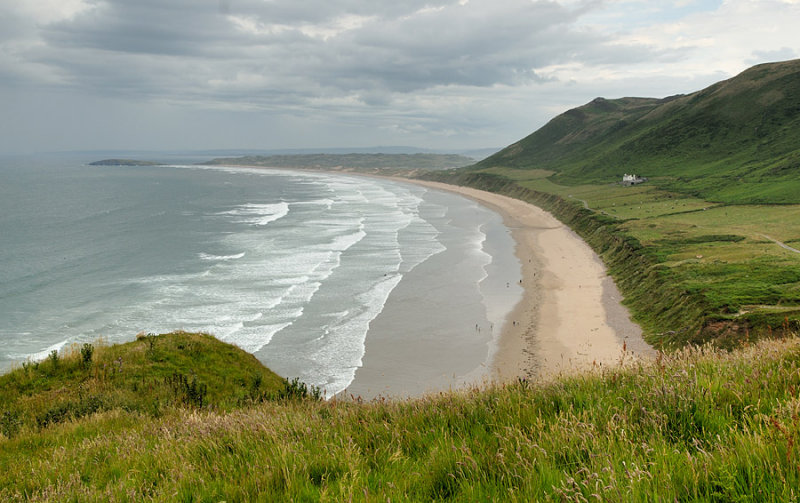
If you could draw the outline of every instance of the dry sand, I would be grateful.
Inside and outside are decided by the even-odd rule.
[[[624,354],[626,360],[651,356],[656,352],[641,338],[641,329],[631,321],[627,309],[619,303],[622,298],[600,259],[581,238],[549,213],[526,202],[481,190],[433,182],[405,180],[432,188],[455,192],[478,201],[501,214],[517,243],[516,253],[522,265],[523,298],[511,312],[490,362],[491,379],[504,382],[518,377],[547,378],[563,373],[590,368],[618,365]]]

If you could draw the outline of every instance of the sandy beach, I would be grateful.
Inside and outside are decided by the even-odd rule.
[[[480,202],[500,213],[518,244],[516,252],[522,265],[524,292],[522,300],[508,316],[512,321],[500,336],[496,353],[490,362],[492,378],[501,381],[523,376],[531,378],[548,378],[562,373],[599,366],[618,365],[624,353],[626,359],[654,356],[655,352],[642,338],[640,327],[631,321],[629,312],[621,303],[622,297],[600,259],[580,237],[549,213],[533,205],[513,198],[475,189],[439,183],[413,181],[437,189],[455,192]]]
[[[523,201],[484,191],[441,183],[402,179],[403,182],[420,184],[430,188],[457,193],[474,200],[499,213],[516,242],[516,253],[521,265],[522,298],[509,314],[501,333],[494,337],[486,363],[461,377],[451,376],[450,387],[483,381],[503,382],[521,377],[532,379],[548,379],[560,374],[596,367],[619,365],[620,361],[652,356],[656,352],[641,338],[641,329],[631,321],[627,309],[619,303],[623,299],[600,259],[580,237],[546,211]],[[379,365],[388,363],[388,358],[404,357],[413,362],[414,348],[387,347],[380,340],[367,346],[364,363],[348,391],[357,395],[362,392],[370,397],[370,379],[387,379]],[[384,385],[385,390],[391,395],[390,386]],[[418,389],[416,394],[430,390]]]
[[[465,335],[456,345],[447,336],[448,330],[427,324],[424,309],[435,309],[437,300],[445,290],[422,293],[409,286],[419,279],[400,284],[381,316],[371,323],[362,365],[356,372],[355,379],[341,396],[360,396],[367,399],[383,396],[406,397],[469,385],[514,380],[520,377],[541,380],[576,371],[611,366],[655,356],[656,352],[642,337],[640,327],[631,321],[627,308],[621,304],[622,296],[597,255],[579,236],[548,212],[524,201],[477,189],[435,182],[350,172],[342,169],[343,174],[390,179],[402,183],[410,183],[467,197],[496,212],[510,231],[515,243],[514,251],[520,263],[521,298],[510,311],[501,330],[492,326],[486,359],[476,358],[476,349],[486,346],[486,332],[469,337],[476,320],[469,312],[458,330]],[[395,337],[399,326],[419,334],[415,337]],[[413,275],[424,276],[432,264],[423,264]],[[419,311],[409,317],[408,306]]]

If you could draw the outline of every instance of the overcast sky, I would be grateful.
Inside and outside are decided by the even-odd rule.
[[[658,97],[691,92],[734,75],[754,64],[800,57],[800,0],[554,1],[508,0],[1,0],[0,5],[0,153],[100,149],[166,149],[353,147],[400,145],[447,149],[502,147],[536,130],[557,114],[598,97],[648,96]]]

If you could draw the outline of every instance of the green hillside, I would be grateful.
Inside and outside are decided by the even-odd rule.
[[[475,168],[504,167],[519,169],[543,169],[555,172],[551,180],[559,184],[570,185],[619,181],[623,173],[635,173],[655,180],[659,187],[711,201],[731,203],[800,203],[800,60],[755,66],[735,77],[692,94],[661,99],[645,98],[598,99],[562,114],[531,135],[477,164]]]
[[[787,333],[800,326],[800,96],[800,60],[756,66],[731,79],[692,94],[661,99],[645,98],[599,99],[558,116],[532,134],[479,163],[465,169],[426,174],[427,178],[472,186],[522,199],[547,209],[582,236],[604,260],[648,340],[661,349],[712,340],[728,348],[756,338]],[[649,178],[647,182],[626,188],[619,183],[626,172]]]
[[[0,376],[0,433],[8,437],[27,431],[35,432],[47,427],[104,411],[122,410],[157,416],[169,409],[188,407],[199,409],[230,410],[252,402],[281,396],[291,385],[265,367],[252,355],[234,346],[222,342],[209,335],[177,332],[164,335],[140,335],[135,341],[120,345],[86,344],[51,353],[45,361],[25,363],[19,368]]]

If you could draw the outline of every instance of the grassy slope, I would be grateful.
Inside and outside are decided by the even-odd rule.
[[[560,115],[538,131],[477,164],[475,168],[506,167],[520,169],[546,169],[555,171],[554,181],[564,185],[615,182],[626,172],[659,179],[658,184],[665,189],[713,201],[731,203],[800,203],[800,148],[796,133],[800,126],[800,60],[756,66],[731,79],[692,94],[659,100],[646,98],[597,99],[588,104]]]
[[[209,335],[178,332],[162,336],[148,335],[126,344],[108,346],[98,345],[85,361],[79,346],[39,363],[28,364],[0,377],[0,432],[7,435],[46,427],[103,411],[120,409],[155,415],[175,406],[229,410],[249,401],[280,392],[284,387],[284,381],[264,366],[253,356],[233,346],[221,342]]]
[[[601,372],[564,378],[549,384],[518,383],[504,387],[446,393],[407,402],[368,403],[295,401],[265,402],[226,413],[172,408],[159,417],[121,408],[23,433],[9,440],[0,438],[0,499],[35,501],[389,501],[790,501],[798,499],[800,451],[800,343],[793,339],[760,343],[734,353],[688,350],[645,366],[607,369]]]
[[[800,238],[800,204],[800,184],[800,144],[795,133],[800,127],[800,60],[756,66],[736,77],[690,95],[663,99],[627,98],[616,100],[599,99],[561,115],[528,137],[468,169],[434,176],[510,194],[547,207],[581,234],[604,257],[650,341],[661,347],[715,339],[728,346],[749,338],[800,325],[800,255],[777,244],[776,240],[797,249]],[[615,184],[626,171],[650,177],[648,184],[626,188]]]

